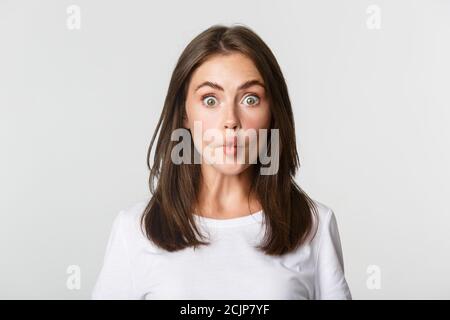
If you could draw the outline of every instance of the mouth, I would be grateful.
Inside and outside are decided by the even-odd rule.
[[[224,154],[229,155],[234,155],[238,152],[237,151],[238,146],[234,144],[225,144],[227,145],[223,145],[223,150]]]
[[[226,137],[225,139],[225,143],[219,144],[214,147],[218,148],[222,148],[225,155],[232,156],[236,155],[238,151],[238,148],[244,148],[244,144],[238,143],[238,138],[237,136],[233,136],[231,137]]]
[[[232,148],[241,147],[241,145],[238,145],[238,141],[237,136],[233,136],[233,137],[228,138],[223,146],[225,148]]]
[[[223,151],[225,155],[229,155],[233,156],[237,154],[237,152],[238,148],[242,148],[244,146],[238,145],[237,141],[237,137],[234,137],[227,141],[226,142],[226,143],[222,145]]]

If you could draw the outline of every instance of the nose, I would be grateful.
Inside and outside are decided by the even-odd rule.
[[[240,125],[240,122],[238,117],[236,113],[235,107],[234,105],[230,105],[225,108],[226,110],[224,125],[224,129],[230,129],[234,131],[238,129]]]
[[[224,129],[228,129],[237,130],[239,126],[238,122],[234,120],[227,120],[224,125]]]

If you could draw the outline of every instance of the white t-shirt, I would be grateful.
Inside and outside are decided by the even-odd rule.
[[[348,285],[344,275],[344,264],[337,223],[334,213],[330,208],[314,200],[318,208],[319,227],[317,233],[311,242],[300,246],[296,251],[277,257],[268,256],[254,248],[263,237],[264,225],[264,215],[262,210],[247,216],[228,219],[215,219],[194,215],[202,233],[205,232],[209,246],[200,246],[195,251],[192,247],[174,252],[169,252],[159,248],[144,236],[140,228],[139,222],[147,202],[141,202],[121,211],[115,218],[109,238],[101,270],[92,293],[92,299],[196,299],[200,300],[221,299],[281,299],[285,300],[302,299],[352,299]]]

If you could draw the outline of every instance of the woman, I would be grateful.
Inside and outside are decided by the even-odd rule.
[[[213,26],[200,34],[189,43],[181,55],[173,72],[163,110],[148,151],[147,161],[150,171],[150,199],[122,210],[115,219],[104,259],[104,263],[92,294],[95,299],[352,299],[344,274],[344,265],[336,218],[332,210],[323,204],[308,197],[294,181],[295,174],[299,166],[292,110],[285,81],[277,61],[268,46],[251,30],[243,26]],[[153,165],[150,165],[150,154],[159,131]]]

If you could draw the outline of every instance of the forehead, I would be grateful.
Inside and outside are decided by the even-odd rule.
[[[241,53],[231,53],[229,54],[216,54],[211,56],[196,69],[193,74],[191,80],[191,86],[204,81],[209,81],[216,82],[224,86],[234,86],[239,85],[243,82],[250,80],[258,80],[263,82],[262,77],[252,60],[247,56]]]

